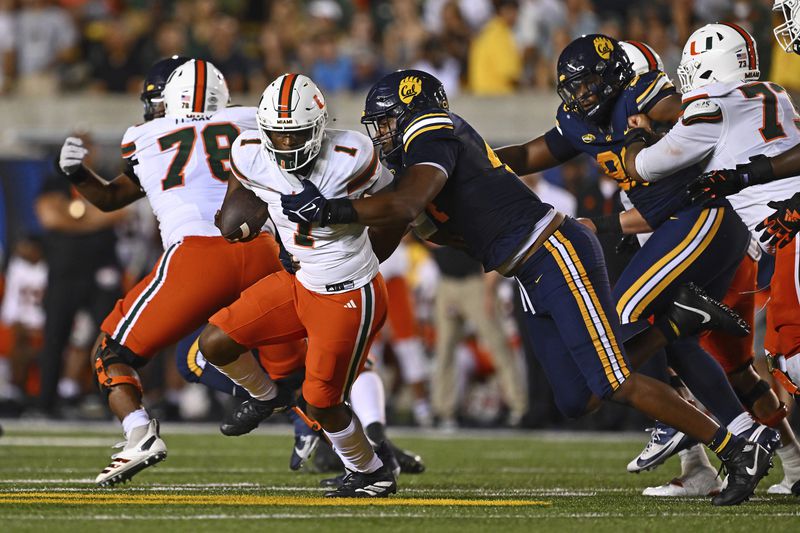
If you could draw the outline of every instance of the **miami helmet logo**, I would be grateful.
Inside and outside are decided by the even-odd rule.
[[[412,101],[414,97],[420,94],[422,84],[420,78],[413,76],[408,76],[401,80],[398,90],[398,95],[403,103],[408,104]]]
[[[609,59],[610,55],[614,48],[613,44],[608,38],[604,37],[596,37],[593,42],[595,49],[597,53],[602,59],[607,60]]]

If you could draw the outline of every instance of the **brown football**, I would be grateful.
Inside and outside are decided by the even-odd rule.
[[[215,223],[221,233],[228,241],[235,242],[247,241],[258,235],[269,216],[267,204],[260,199],[250,190],[244,187],[238,187],[227,196],[215,218]]]

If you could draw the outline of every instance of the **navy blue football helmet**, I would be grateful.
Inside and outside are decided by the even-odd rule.
[[[393,165],[399,163],[402,133],[413,116],[422,111],[437,109],[448,109],[447,97],[441,82],[431,74],[419,70],[408,69],[396,71],[385,76],[371,87],[367,95],[364,110],[361,121],[364,125],[375,146],[380,147],[382,158],[388,163]]]
[[[181,56],[174,55],[170,57],[160,60],[152,65],[145,78],[143,89],[140,98],[144,106],[144,117],[145,121],[149,121],[164,115],[163,90],[171,73],[180,66],[190,60],[190,58]]]
[[[596,123],[602,122],[608,118],[608,114],[617,96],[634,76],[631,63],[624,51],[615,39],[599,34],[583,35],[574,40],[562,51],[557,63],[558,93],[568,110],[587,120]]]

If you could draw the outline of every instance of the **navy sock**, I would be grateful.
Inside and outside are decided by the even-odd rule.
[[[731,434],[725,427],[720,427],[715,434],[711,441],[707,445],[720,459],[724,461],[730,458],[733,449],[740,438]]]
[[[732,388],[722,367],[704,350],[700,347],[696,338],[675,341],[666,348],[669,364],[681,378],[692,393],[714,416],[723,426],[727,426],[730,422],[745,410]]]

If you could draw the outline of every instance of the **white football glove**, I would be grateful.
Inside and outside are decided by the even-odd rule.
[[[59,165],[62,171],[67,175],[73,174],[80,166],[88,153],[88,151],[83,145],[82,139],[75,137],[68,137],[63,144],[60,154]]]

